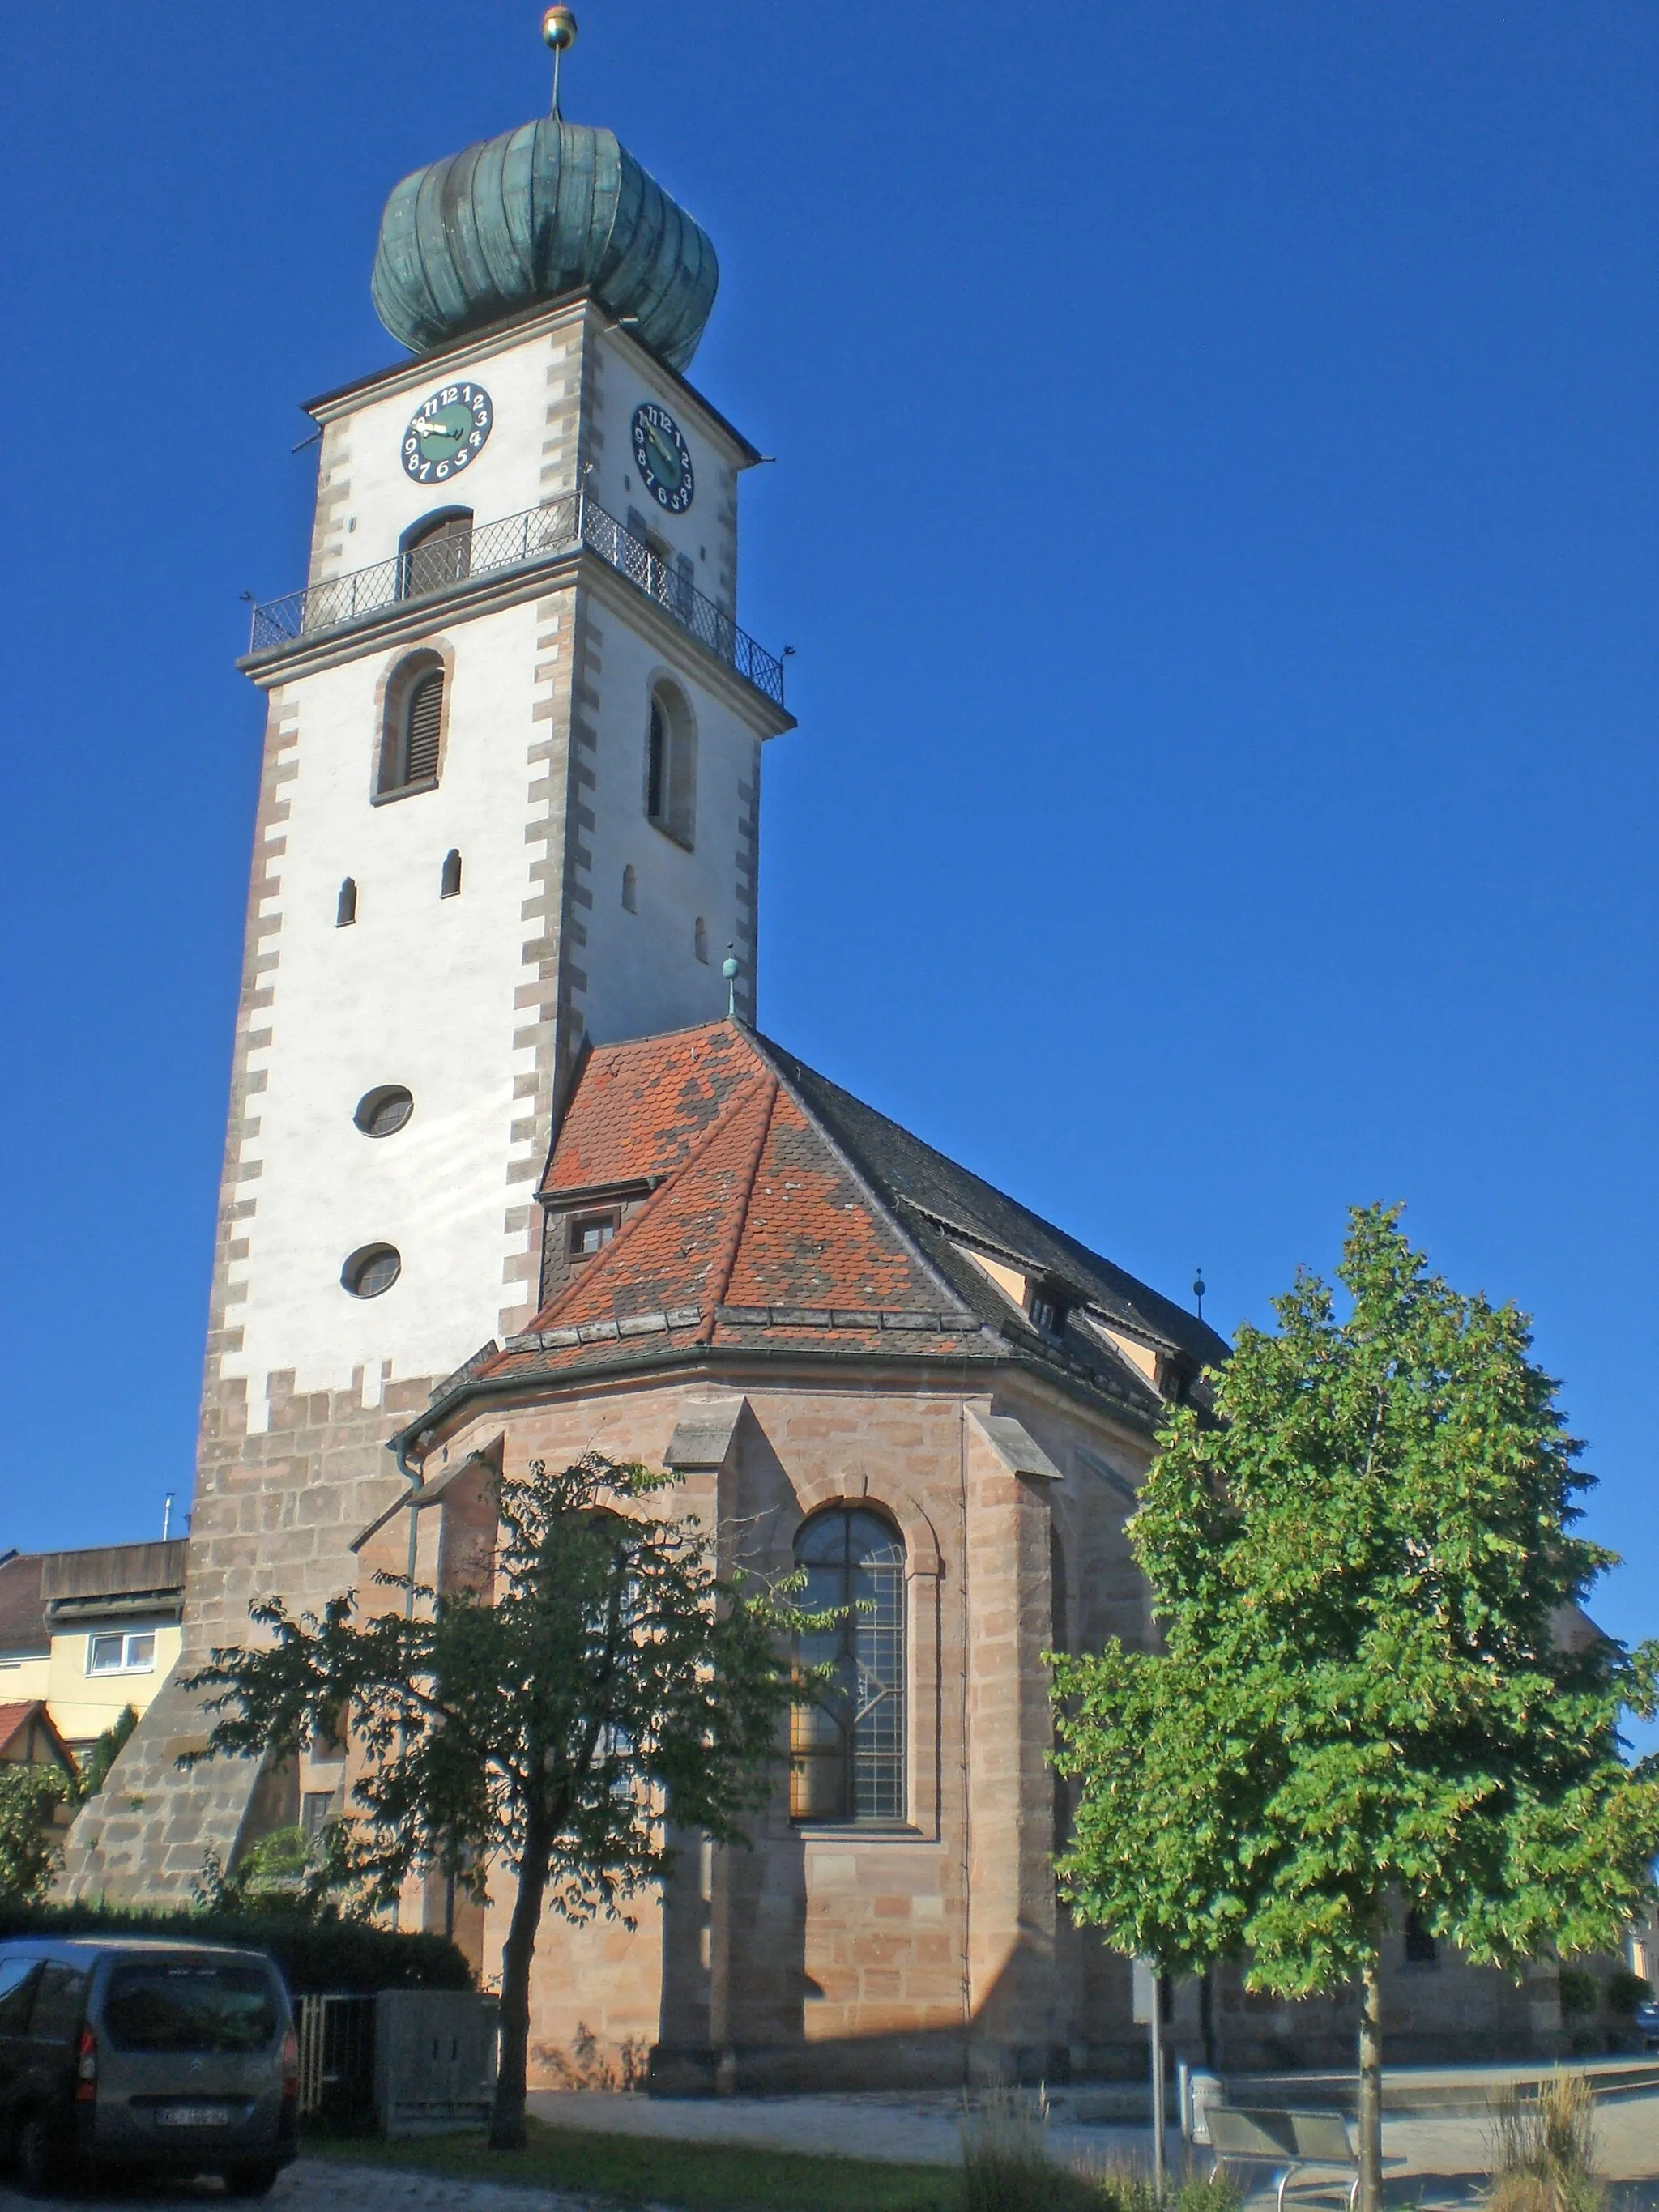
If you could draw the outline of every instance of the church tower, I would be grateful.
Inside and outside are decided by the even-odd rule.
[[[373,274],[375,308],[409,358],[309,404],[321,436],[314,531],[305,587],[255,608],[244,672],[269,701],[208,1343],[181,1675],[210,1645],[245,1634],[248,1600],[270,1592],[312,1607],[359,1579],[350,1541],[404,1487],[386,1443],[469,1358],[524,1324],[541,1302],[544,1214],[536,1196],[562,1095],[586,1048],[754,1007],[762,744],[789,727],[781,665],[737,624],[738,477],[761,456],[685,379],[718,283],[711,241],[609,132],[555,113],[408,177],[386,204]],[[70,1845],[70,1890],[119,1896],[186,1893],[209,1846],[227,1861],[250,1829],[297,1817],[305,1775],[258,1778],[217,1762],[185,1781],[173,1762],[204,1731],[175,1676],[124,1757],[116,1791],[88,1807]],[[550,9],[545,32],[556,53],[575,33],[568,9]]]

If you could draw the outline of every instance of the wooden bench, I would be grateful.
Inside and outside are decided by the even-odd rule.
[[[1287,2194],[1295,2189],[1308,2198],[1340,2191],[1352,2212],[1359,2188],[1358,2162],[1346,2118],[1340,2111],[1239,2108],[1212,2105],[1206,2109],[1207,2124],[1218,2170],[1227,2166],[1267,2166],[1274,2170],[1276,2212],[1285,2212]]]

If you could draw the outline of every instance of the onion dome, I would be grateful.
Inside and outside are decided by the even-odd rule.
[[[690,364],[706,325],[718,285],[718,264],[712,241],[608,131],[567,123],[552,115],[441,161],[407,177],[393,191],[384,210],[372,282],[373,305],[389,332],[416,354],[573,290],[590,289],[677,371]]]

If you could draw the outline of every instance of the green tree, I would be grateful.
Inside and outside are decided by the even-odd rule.
[[[137,1728],[139,1715],[130,1703],[94,1742],[81,1778],[82,1794],[88,1798],[100,1794],[117,1757]]]
[[[611,1914],[671,1867],[665,1820],[726,1843],[743,1840],[745,1818],[764,1802],[792,1686],[783,1634],[797,1616],[776,1598],[716,1578],[709,1540],[695,1519],[662,1516],[655,1498],[673,1479],[593,1455],[557,1474],[533,1462],[526,1478],[501,1484],[498,1542],[476,1589],[434,1594],[392,1575],[376,1578],[403,1598],[397,1609],[362,1620],[350,1596],[295,1619],[277,1598],[250,1608],[271,1640],[258,1649],[221,1649],[192,1682],[219,1715],[205,1755],[294,1749],[316,1729],[347,1723],[363,1765],[354,1789],[353,1865],[374,1897],[389,1904],[410,1877],[441,1872],[482,1899],[494,1868],[505,1864],[517,1881],[501,1971],[501,2058],[489,2140],[498,2148],[523,2145],[531,1970],[542,1916],[550,1907],[572,1921]]]
[[[1293,1998],[1359,1984],[1362,2206],[1380,2203],[1381,1943],[1391,1910],[1410,1909],[1471,1960],[1512,1971],[1539,1957],[1611,1949],[1653,1897],[1650,1868],[1659,1844],[1659,1760],[1626,1765],[1617,1728],[1622,1708],[1651,1718],[1659,1686],[1659,1646],[1559,1635],[1563,1617],[1615,1555],[1570,1534],[1585,1476],[1518,1311],[1455,1293],[1409,1246],[1393,1209],[1354,1210],[1339,1273],[1351,1308],[1343,1320],[1326,1284],[1304,1273],[1275,1305],[1278,1334],[1242,1329],[1233,1358],[1214,1375],[1215,1419],[1188,1407],[1170,1415],[1131,1532],[1165,1648],[1059,1661],[1060,1765],[1082,1784],[1073,1845],[1059,1870],[1071,1908],[1122,1949],[1192,1972],[1222,1957],[1244,1960],[1248,1985]]]
[[[62,1833],[54,1818],[58,1807],[75,1801],[78,1794],[75,1781],[55,1765],[0,1763],[0,1899],[9,1903],[34,1901],[46,1896],[62,1861]]]

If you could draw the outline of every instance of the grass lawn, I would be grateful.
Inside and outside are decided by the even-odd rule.
[[[478,2135],[384,2140],[308,2136],[302,2139],[302,2154],[331,2160],[363,2162],[468,2180],[525,2184],[634,2205],[666,2205],[685,2212],[954,2212],[960,2178],[951,2169],[772,2151],[744,2146],[653,2140],[549,2126],[530,2119],[527,2148],[517,2154],[491,2152]]]

